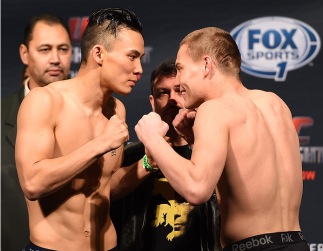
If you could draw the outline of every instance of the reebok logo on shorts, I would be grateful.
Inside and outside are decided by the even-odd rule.
[[[282,243],[287,243],[294,242],[292,239],[290,234],[288,233],[284,234],[281,234],[281,237]]]
[[[251,238],[251,241],[249,238],[246,242],[239,244],[233,244],[232,247],[232,251],[242,251],[246,250],[260,246],[268,245],[269,244],[273,244],[273,242],[271,240],[271,236],[265,235],[264,236],[260,238],[254,237]],[[284,237],[285,239],[285,236]]]
[[[295,243],[306,242],[306,241],[301,231],[289,231],[287,232],[282,232],[268,233],[247,238],[234,243],[227,246],[222,250],[227,251],[248,251],[262,249],[268,246],[277,245],[284,245],[282,246],[294,245]]]

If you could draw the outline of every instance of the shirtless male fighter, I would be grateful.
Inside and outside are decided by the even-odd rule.
[[[291,112],[283,101],[275,94],[257,90],[249,90],[242,85],[240,77],[241,58],[237,45],[229,33],[217,28],[205,28],[191,33],[184,38],[180,45],[176,61],[177,75],[184,94],[185,108],[190,109],[180,111],[173,124],[193,148],[191,160],[187,160],[179,156],[164,142],[163,137],[169,128],[155,112],[145,116],[138,122],[135,129],[139,139],[146,147],[174,189],[192,204],[199,204],[208,200],[216,186],[221,216],[221,244],[225,250],[248,250],[260,248],[287,250],[310,250],[300,230],[299,219],[299,211],[302,194],[302,171],[298,137],[292,121]],[[191,110],[198,108],[197,113]]]
[[[110,95],[114,92],[124,95],[129,94],[142,71],[140,59],[144,53],[144,42],[141,34],[142,26],[134,13],[125,9],[111,8],[95,12],[89,18],[89,22],[83,34],[81,43],[82,55],[82,62],[78,75],[73,79],[57,82],[41,88],[34,88],[24,100],[19,111],[16,150],[17,171],[22,189],[25,195],[29,213],[31,243],[24,250],[58,250],[97,251],[117,250],[117,236],[109,215],[110,197],[110,180],[113,172],[121,165],[123,157],[123,143],[128,140],[128,130],[125,121],[125,109],[122,103]]]

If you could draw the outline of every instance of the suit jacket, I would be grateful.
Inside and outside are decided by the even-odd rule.
[[[20,105],[24,97],[24,87],[22,87],[17,93],[1,99],[1,208],[1,250],[8,251],[22,250],[29,242],[29,226],[28,213],[25,198],[20,186],[15,163],[15,144],[17,132],[17,116]]]

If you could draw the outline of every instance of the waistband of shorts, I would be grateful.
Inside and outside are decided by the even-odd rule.
[[[29,244],[21,251],[31,251],[29,250],[36,251],[55,251],[55,250],[43,248],[38,246],[34,244],[30,241]],[[108,250],[109,251],[118,251],[118,247],[117,246],[112,249]]]
[[[117,246],[113,248],[107,251],[119,251],[119,250]]]
[[[38,251],[55,251],[55,250],[43,248],[38,246],[34,244],[30,241],[29,244],[21,251],[28,251],[32,250],[35,251],[33,250]]]
[[[301,231],[287,231],[289,232],[284,232],[268,233],[255,236],[244,239],[229,245],[224,248],[223,251],[245,251],[257,248],[273,245],[289,244],[301,242],[306,242],[306,241]]]

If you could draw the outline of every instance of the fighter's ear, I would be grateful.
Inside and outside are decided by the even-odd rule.
[[[212,69],[213,65],[212,67],[212,60],[210,56],[204,56],[203,59],[203,66],[204,76],[207,77]]]
[[[102,65],[104,53],[103,49],[104,50],[102,45],[95,45],[94,47],[93,45],[92,52],[92,56],[95,61],[100,65]]]
[[[149,97],[153,112],[155,112],[154,98],[153,95],[150,95]]]
[[[23,64],[28,65],[28,48],[25,46],[27,45],[21,44],[19,50],[20,56],[23,63]]]

